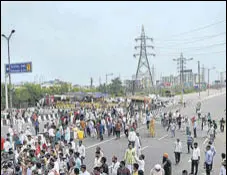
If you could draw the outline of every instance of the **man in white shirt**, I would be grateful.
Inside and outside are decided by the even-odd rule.
[[[136,139],[136,134],[133,128],[132,127],[130,133],[129,131],[129,136],[128,137],[129,143],[131,143],[133,148],[134,148]]]
[[[8,132],[10,135],[10,141],[12,144],[14,132],[13,127],[13,125],[11,125],[8,130]]]
[[[226,175],[226,161],[225,159],[222,163],[222,164],[219,175]]]
[[[138,156],[141,154],[141,144],[139,136],[139,133],[136,133],[135,145],[136,153]]]
[[[180,139],[177,139],[176,143],[175,141],[175,150],[174,148],[175,158],[175,159],[177,165],[180,161],[180,155],[182,152],[182,145]]]
[[[193,149],[191,161],[192,161],[191,166],[191,174],[195,175],[196,175],[197,175],[198,171],[198,166],[200,158],[200,149],[198,147],[198,143],[196,142],[194,143],[194,147]],[[194,168],[195,170],[195,174],[194,173]]]
[[[6,138],[6,140],[3,147],[4,147],[5,152],[9,152],[9,149],[13,147],[12,146],[10,142],[10,139],[8,138]]]
[[[101,159],[102,158],[100,152],[101,151],[96,151],[96,155],[94,163],[94,167],[101,167],[102,166]]]
[[[81,170],[80,175],[90,175],[90,174],[86,169],[86,165],[81,165]]]
[[[25,135],[32,135],[31,130],[30,132],[30,127],[28,125],[27,128],[25,132]]]
[[[80,158],[83,165],[83,161],[85,158],[86,153],[85,155],[86,152],[85,151],[85,146],[83,145],[81,139],[79,142],[79,145],[77,145],[77,152],[81,153],[80,154]]]
[[[120,166],[120,162],[117,161],[117,157],[113,156],[112,161],[112,163],[110,167],[110,175],[117,175],[117,171]]]
[[[27,140],[27,145],[35,146],[35,142],[34,139],[32,139],[31,135],[28,135]]]
[[[50,137],[55,137],[55,133],[53,128],[51,127],[48,132]]]
[[[149,129],[149,125],[151,120],[151,114],[149,113],[147,113],[146,118],[147,129]]]
[[[134,156],[137,163],[138,163],[139,167],[138,171],[139,170],[142,170],[144,173],[145,169],[145,160],[144,162],[145,157],[142,153],[139,157],[138,159],[137,155]]]
[[[212,154],[213,159],[216,154],[216,150],[214,146],[211,141],[209,141],[210,149],[212,153]],[[213,161],[212,159],[211,169],[212,171],[213,165]]]

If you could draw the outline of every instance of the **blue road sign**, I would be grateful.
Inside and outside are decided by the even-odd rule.
[[[6,73],[9,73],[9,70],[11,74],[12,73],[31,73],[32,71],[32,62],[26,62],[24,63],[16,63],[10,64],[10,70],[9,69],[9,64],[7,64],[5,65],[5,69]]]

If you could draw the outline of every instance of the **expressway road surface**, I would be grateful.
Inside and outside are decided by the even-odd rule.
[[[185,100],[187,104],[185,105],[189,106],[195,110],[196,102],[197,104],[198,100],[204,100],[208,98],[213,98],[212,97],[217,95],[221,93],[221,91],[219,90],[215,90],[211,89],[210,92],[210,96],[208,97],[207,95],[207,91],[205,91],[201,92],[200,97],[199,97],[198,93],[193,93],[184,95],[184,100]],[[5,136],[7,134],[9,126],[3,125],[1,125],[1,136]],[[179,105],[173,105],[175,106],[170,106],[163,109],[163,111],[165,111],[176,110]],[[35,131],[32,125],[33,124],[27,123],[26,122],[23,126],[23,127],[25,130],[27,126],[30,126],[31,130],[31,131],[35,136]],[[50,122],[50,120],[48,121],[42,121],[40,124],[40,132],[42,132],[44,128],[44,125],[48,122]],[[181,97],[182,96],[178,95],[174,97],[174,101],[179,102]],[[18,130],[18,126],[16,125],[14,125],[15,130]],[[222,92],[222,93],[226,91],[225,90],[223,87]]]
[[[173,175],[181,175],[181,172],[184,168],[190,172],[191,164],[189,161],[192,154],[187,154],[186,139],[187,139],[186,134],[180,131],[176,132],[176,138],[171,138],[169,133],[163,129],[163,128],[157,121],[156,126],[156,138],[149,138],[148,133],[144,125],[140,126],[139,132],[141,136],[142,144],[142,152],[145,156],[145,160],[146,164],[145,169],[145,174],[148,175],[152,167],[156,164],[161,162],[163,153],[168,153],[169,157],[173,164]],[[124,154],[127,147],[128,141],[123,134],[120,140],[116,140],[113,138],[105,138],[103,142],[100,142],[96,140],[85,139],[84,143],[86,147],[86,157],[85,162],[90,170],[93,166],[95,154],[95,150],[96,146],[100,146],[108,160],[109,164],[113,155],[118,157],[120,162],[123,158]],[[224,117],[224,110],[226,107],[226,94],[207,99],[202,102],[202,111],[206,112],[210,112],[214,119],[221,119],[221,117]],[[220,167],[221,157],[221,153],[226,152],[225,141],[225,134],[219,133],[216,140],[215,145],[217,150],[217,154],[214,160],[214,170],[213,175],[217,175]],[[206,144],[203,144],[205,140],[201,135],[200,126],[197,131],[198,137],[195,141],[199,143],[199,146],[201,150],[201,162],[199,166],[199,175],[201,175],[205,172],[203,168],[204,156],[204,152]],[[173,149],[174,149],[174,143],[176,140],[177,137],[182,141],[183,147],[183,152],[181,156],[181,161],[179,165],[175,165]],[[189,116],[195,115],[195,111],[194,106],[189,106],[180,110]]]
[[[191,163],[189,162],[191,155],[187,154],[186,143],[186,134],[179,131],[176,132],[176,138],[171,138],[169,133],[163,129],[159,122],[156,122],[156,137],[152,138],[148,136],[148,132],[145,126],[141,124],[139,127],[139,132],[141,137],[142,143],[142,152],[145,156],[145,174],[148,175],[152,167],[156,164],[161,162],[163,153],[168,153],[169,157],[173,164],[173,175],[181,175],[181,170],[186,169],[190,172]],[[163,111],[175,111],[176,109],[180,109],[180,112],[190,117],[195,115],[195,105],[200,99],[202,103],[202,113],[211,112],[213,119],[221,119],[221,117],[225,117],[224,114],[224,109],[226,109],[226,95],[223,89],[221,96],[219,91],[215,90],[211,90],[209,98],[207,96],[207,92],[201,92],[201,96],[199,98],[198,94],[191,94],[185,95],[185,99],[187,103],[186,108],[174,107],[164,108]],[[104,154],[107,158],[108,165],[110,164],[112,156],[114,155],[118,157],[119,161],[123,159],[125,151],[127,147],[128,141],[123,134],[120,140],[115,140],[115,138],[111,137],[104,136],[104,141],[100,142],[98,139],[84,138],[84,144],[86,147],[86,156],[85,163],[90,171],[93,166],[95,155],[95,150],[96,146],[100,146]],[[219,133],[216,140],[215,145],[217,150],[217,154],[214,160],[214,170],[213,174],[217,175],[219,170],[220,166],[221,157],[220,156],[222,152],[226,152],[226,143],[225,134]],[[182,141],[183,147],[183,152],[181,156],[181,161],[179,165],[175,165],[174,158],[174,154],[173,152],[175,139],[178,138]],[[196,140],[199,144],[201,151],[201,162],[199,166],[199,175],[201,175],[205,172],[203,168],[204,154],[203,150],[205,149],[206,144],[204,144],[205,139],[201,137],[200,127],[198,130],[198,137]],[[3,125],[1,128],[1,135],[5,135],[7,133],[8,127]],[[42,130],[44,122],[43,124],[42,122],[40,130]]]

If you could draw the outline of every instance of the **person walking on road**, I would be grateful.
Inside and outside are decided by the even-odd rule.
[[[136,154],[134,157],[136,161],[139,165],[139,170],[143,171],[144,173],[145,169],[145,160],[144,162],[145,156],[143,154],[139,156],[139,159]]]
[[[214,140],[216,137],[216,131],[218,127],[217,128],[217,124],[215,120],[213,120],[214,132]]]
[[[193,122],[193,126],[194,138],[197,138],[197,120],[196,120]]]
[[[210,128],[212,123],[211,115],[210,112],[207,114],[208,124],[209,129]]]
[[[139,133],[136,133],[135,146],[136,151],[136,155],[139,155],[137,156],[141,155],[141,145],[142,147],[141,142],[139,135]]]
[[[77,145],[77,152],[81,153],[80,154],[81,163],[83,164],[85,158],[86,152],[85,151],[85,147],[82,143],[82,140],[80,140],[79,143],[79,145]]]
[[[224,130],[224,127],[225,121],[223,117],[220,121],[220,130],[223,134]]]
[[[172,137],[171,135],[172,138],[175,137],[176,124],[172,121],[170,124],[171,133]]]
[[[188,155],[190,152],[190,148],[193,149],[192,144],[193,146],[193,140],[194,142],[193,136],[192,138],[190,131],[189,134],[187,137],[187,141]]]
[[[168,154],[166,153],[163,154],[162,166],[164,170],[165,174],[166,175],[171,175],[172,173],[172,164],[170,160],[168,158]]]
[[[191,166],[191,174],[193,175],[197,175],[198,171],[198,167],[200,159],[200,150],[198,146],[198,144],[196,141],[194,144],[193,153],[192,151]],[[195,174],[194,172],[195,170]]]
[[[36,119],[34,123],[35,128],[35,132],[36,136],[38,135],[39,131],[39,122],[37,118]]]
[[[182,152],[182,144],[180,140],[181,139],[177,139],[177,141],[175,143],[175,150],[174,148],[175,157],[176,165],[179,164],[180,160],[180,156]]]
[[[150,127],[149,128],[150,130],[150,134],[152,138],[155,137],[155,121],[153,117],[150,122]]]
[[[147,129],[149,129],[151,118],[151,114],[148,112],[147,111],[146,118]]]
[[[178,129],[179,131],[181,128],[181,126],[182,122],[181,124],[182,120],[182,116],[179,114],[178,118],[177,116]]]
[[[110,175],[117,175],[118,168],[120,167],[120,162],[117,161],[117,157],[113,156],[112,161],[112,165],[110,167]]]
[[[219,175],[226,175],[226,161],[225,159],[222,163],[222,166],[221,166]]]
[[[213,159],[216,154],[216,150],[214,146],[210,140],[209,143],[208,143],[210,147],[210,149],[212,153],[212,157]],[[211,169],[212,171],[213,165],[213,160],[212,158]]]
[[[114,131],[116,134],[116,139],[120,139],[120,133],[122,126],[120,121],[117,121],[116,125],[115,126],[115,131]]]
[[[206,148],[205,157],[204,167],[206,171],[206,175],[210,175],[212,169],[213,155],[211,150],[211,146],[209,144]]]
[[[135,149],[133,148],[131,143],[129,143],[128,148],[125,153],[124,160],[126,164],[126,166],[130,171],[131,174],[132,172],[132,166],[135,162],[135,156],[134,158],[135,154],[136,156]]]
[[[214,137],[215,133],[215,130],[213,125],[211,123],[211,125],[207,133],[209,138],[212,143],[214,142],[214,141],[215,135]]]
[[[131,130],[130,130],[128,138],[129,144],[131,144],[133,148],[135,147],[136,135],[136,133],[132,127]]]
[[[186,133],[186,135],[189,135],[190,131],[190,121],[186,115],[185,119]]]

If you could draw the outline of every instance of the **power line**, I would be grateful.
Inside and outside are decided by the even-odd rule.
[[[181,33],[172,35],[168,37],[175,37],[183,35],[190,33],[199,31],[204,29],[209,28],[216,25],[221,23],[226,22],[226,20],[222,20],[208,25],[202,26],[204,27],[199,27],[186,32]]]
[[[166,49],[179,49],[184,50],[191,49],[196,50],[200,49],[198,50],[205,48],[215,47],[220,45],[224,45],[227,43],[224,41],[221,43],[215,44],[203,46],[204,47],[193,47],[181,48],[167,47],[158,47],[158,46],[155,48]]]
[[[211,35],[207,36],[199,37],[194,38],[194,40],[190,40],[186,41],[188,40],[185,41],[185,39],[177,40],[174,41],[174,40],[171,41],[170,39],[169,42],[181,42],[170,46],[171,47],[172,46],[176,46],[182,44],[189,44],[197,42],[204,41],[204,40],[213,38],[227,34],[225,33],[227,32],[222,32],[220,33],[215,35]]]
[[[193,55],[199,55],[212,54],[217,54],[226,52],[226,50],[222,50],[222,51],[213,52],[199,53],[191,53],[191,52],[188,54]],[[179,51],[178,53],[168,53],[162,54],[156,53],[156,56],[172,56],[179,55]]]

